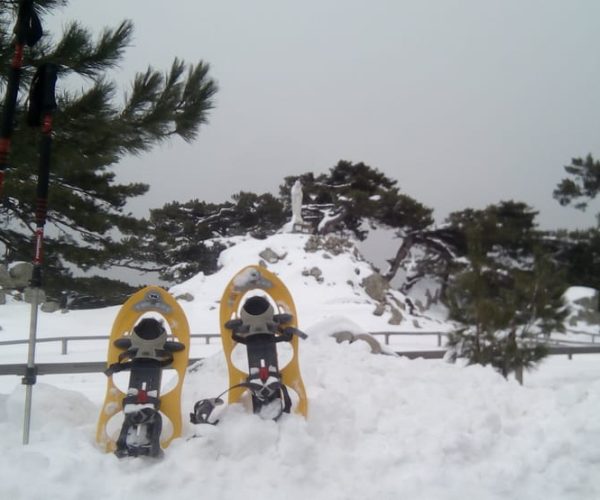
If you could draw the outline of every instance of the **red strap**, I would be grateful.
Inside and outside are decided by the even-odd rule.
[[[138,391],[137,398],[137,403],[142,404],[148,403],[149,401],[148,393],[144,390],[143,389],[139,389]]]

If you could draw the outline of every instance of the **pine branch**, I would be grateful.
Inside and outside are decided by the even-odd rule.
[[[104,28],[97,42],[93,44],[91,32],[84,28],[77,22],[72,22],[68,24],[61,40],[54,49],[46,54],[43,60],[51,60],[60,65],[63,73],[75,73],[88,78],[95,78],[117,65],[122,58],[125,50],[131,41],[133,33],[133,25],[130,20],[125,20],[115,29]]]
[[[112,267],[117,267],[129,269],[137,271],[146,272],[161,272],[164,270],[164,266],[137,265],[132,263],[137,262],[133,259],[122,262],[112,262]]]
[[[196,136],[199,126],[207,121],[207,113],[213,106],[212,98],[217,90],[216,84],[208,78],[208,66],[201,63],[189,70],[187,81],[183,82],[182,77],[185,67],[184,63],[175,58],[169,73],[163,75],[149,67],[145,73],[136,75],[131,94],[127,96],[127,101],[120,118],[129,124],[128,145],[129,151],[136,152],[146,149],[150,143],[162,141],[174,135],[180,136],[188,142]]]

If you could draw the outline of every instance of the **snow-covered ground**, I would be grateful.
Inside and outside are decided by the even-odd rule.
[[[122,459],[100,452],[95,443],[95,427],[106,384],[103,374],[53,375],[40,376],[34,390],[30,445],[21,445],[24,391],[17,376],[0,376],[0,499],[250,499],[460,499],[600,499],[600,356],[550,357],[534,372],[526,374],[524,387],[504,379],[490,369],[447,364],[443,362],[371,354],[366,342],[337,344],[330,334],[336,332],[446,330],[450,327],[438,318],[412,316],[405,311],[400,325],[387,324],[392,314],[372,315],[375,305],[359,283],[371,273],[368,264],[349,254],[334,256],[302,251],[306,236],[278,235],[267,240],[245,240],[222,254],[223,270],[212,276],[198,276],[172,290],[175,295],[190,293],[195,300],[182,302],[194,334],[218,332],[218,300],[227,282],[241,267],[259,262],[257,254],[267,247],[286,258],[268,266],[286,282],[296,300],[300,327],[310,335],[300,346],[301,365],[310,405],[308,419],[292,414],[275,422],[261,420],[239,405],[224,408],[218,427],[185,425],[183,438],[173,441],[162,460]],[[227,387],[226,364],[217,342],[207,347],[200,338],[194,341],[191,356],[205,358],[186,375],[182,405],[186,416],[197,399],[216,395]],[[108,334],[118,308],[39,315],[39,337]],[[60,343],[39,344],[36,359],[45,362],[104,360],[107,341],[76,341],[69,344],[69,355],[60,355]],[[0,306],[0,341],[27,337],[30,306],[17,303]],[[436,337],[393,337],[394,349],[436,347]],[[1,346],[0,363],[26,362],[25,346]],[[301,273],[314,267],[322,271],[322,282]],[[396,304],[404,299],[397,293]]]

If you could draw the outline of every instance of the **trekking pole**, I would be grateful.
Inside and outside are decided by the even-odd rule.
[[[12,132],[14,128],[14,118],[23,62],[24,48],[26,43],[30,48],[42,37],[42,28],[38,17],[33,7],[33,0],[21,0],[18,11],[17,19],[14,30],[15,37],[14,46],[14,52],[9,71],[2,117],[0,124],[0,200],[2,196],[5,171],[8,166]]]
[[[53,113],[56,109],[55,92],[55,86],[57,75],[57,65],[47,63],[40,66],[33,79],[30,94],[30,106],[28,112],[28,123],[32,126],[41,126],[41,134],[39,154],[39,165],[36,200],[36,219],[35,246],[31,284],[31,303],[30,330],[26,373],[21,382],[26,386],[23,438],[23,444],[28,444],[31,418],[32,388],[36,382],[37,372],[35,364],[35,353],[38,307],[42,290],[43,238],[47,213],[50,164],[50,156],[52,140],[52,125]]]

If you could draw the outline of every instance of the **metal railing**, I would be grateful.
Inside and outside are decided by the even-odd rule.
[[[441,341],[442,337],[447,335],[447,332],[431,331],[418,331],[414,332],[370,332],[370,335],[375,336],[384,336],[384,344],[389,346],[389,338],[392,336],[437,336],[437,346],[441,348],[442,344]]]
[[[442,347],[442,337],[448,336],[448,332],[432,331],[416,331],[414,332],[371,332],[370,335],[375,336],[383,336],[385,345],[389,345],[389,339],[393,336],[437,336],[437,346]],[[596,344],[600,345],[600,340],[597,344],[596,339],[600,339],[600,334],[596,334],[588,332],[570,330],[567,332],[580,335],[586,335],[590,337],[590,342],[586,342],[566,339],[556,339],[548,338],[544,335],[540,333],[539,337],[543,342],[555,345],[565,345],[563,344],[589,346],[590,344]]]
[[[572,329],[567,329],[567,332],[573,334],[588,336],[590,337],[590,343],[595,344],[597,339],[598,339],[598,343],[600,343],[600,334],[598,333],[591,333],[591,332]]]
[[[68,342],[75,341],[98,340],[108,340],[110,336],[104,335],[90,335],[86,336],[78,336],[37,338],[36,343],[61,342],[61,354],[64,355],[68,354]],[[204,338],[206,344],[210,344],[210,338],[221,338],[220,334],[191,334],[190,338]],[[26,344],[30,341],[27,339],[15,339],[17,340],[0,341],[0,346],[7,345],[15,345]]]
[[[570,346],[565,345],[561,346],[552,346],[548,348],[548,355],[567,355],[568,359],[571,361],[574,355],[589,354],[600,354],[600,345],[590,346],[592,345],[582,346]],[[396,354],[412,359],[420,358],[429,359],[442,359],[447,351],[444,350],[422,350],[418,351],[406,351],[396,352]]]
[[[93,373],[102,373],[107,367],[106,362],[71,362],[67,363],[36,363],[37,375],[64,374]],[[600,354],[600,345],[593,346],[559,346],[549,347],[549,355],[567,355],[570,361],[574,355],[589,354]],[[423,358],[424,359],[442,359],[447,351],[443,350],[417,350],[415,351],[396,351],[397,355],[411,359]],[[0,376],[5,375],[17,375],[24,376],[28,365],[24,363],[18,363],[16,364],[4,364],[0,365]],[[189,365],[191,365],[203,359],[204,358],[189,358]]]
[[[61,346],[61,354],[64,355],[68,354],[68,343],[74,341],[103,340],[108,340],[110,336],[104,335],[90,335],[86,336],[68,336],[39,338],[35,341],[38,343],[60,342]],[[445,332],[427,331],[417,332],[372,332],[371,335],[376,336],[383,336],[385,345],[389,345],[389,340],[391,336],[437,336],[437,346],[441,348],[441,338],[447,334]],[[206,333],[201,334],[191,334],[190,338],[203,338],[208,346],[212,338],[221,338],[220,334]],[[18,339],[16,340],[0,341],[0,346],[7,345],[12,345],[27,344],[29,339]]]
[[[58,363],[36,363],[36,375],[42,375],[69,374],[94,373],[102,373],[107,367],[107,362],[80,362]],[[20,363],[16,364],[4,364],[0,365],[0,375],[15,375],[24,376],[28,364]],[[189,358],[189,366],[203,359],[204,358]]]
[[[68,355],[68,343],[74,341],[101,340],[108,340],[110,336],[104,335],[90,335],[86,336],[68,336],[39,338],[35,341],[38,343],[60,342],[62,355]],[[390,337],[399,336],[411,336],[415,337],[426,336],[437,336],[437,347],[442,347],[442,337],[446,336],[447,332],[434,331],[390,332],[382,331],[380,332],[369,332],[373,336],[383,336],[385,345],[390,345]],[[591,344],[585,342],[568,340],[562,340],[540,337],[544,339],[544,342],[555,346],[572,345],[588,346]],[[211,339],[220,339],[221,335],[216,333],[199,333],[190,335],[191,338],[204,338],[206,346],[210,344]],[[12,345],[27,344],[29,339],[18,339],[16,340],[0,341],[0,346],[7,345]],[[595,345],[594,338],[600,335],[585,333],[593,338],[591,343]],[[573,332],[581,334],[585,332]]]

